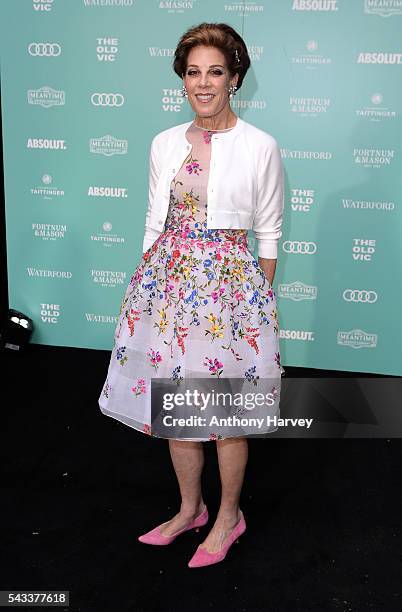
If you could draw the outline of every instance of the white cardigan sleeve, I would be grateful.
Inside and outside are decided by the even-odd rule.
[[[280,151],[279,147],[275,139],[271,136],[271,144],[266,148],[259,161],[258,166],[257,205],[252,228],[255,234],[258,245],[258,256],[264,258],[273,259],[277,259],[278,247],[278,242],[282,234],[281,229],[283,216],[284,202],[284,174]]]
[[[148,203],[145,224],[145,230],[142,250],[144,254],[152,245],[162,232],[154,229],[148,226],[149,219],[151,214],[156,185],[160,174],[160,165],[158,159],[157,150],[156,135],[151,143],[149,158],[149,178],[148,199]]]

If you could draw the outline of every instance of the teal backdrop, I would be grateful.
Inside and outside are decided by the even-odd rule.
[[[170,67],[178,38],[188,27],[204,21],[229,23],[244,37],[253,64],[231,106],[240,117],[273,135],[280,145],[285,170],[286,196],[283,230],[274,285],[278,300],[282,364],[288,365],[401,375],[402,249],[401,199],[402,10],[401,0],[277,0],[235,1],[202,0],[180,1],[136,0],[20,0],[1,2],[1,76],[9,300],[11,307],[22,311],[34,320],[33,343],[111,350],[121,300],[126,287],[141,258],[148,185],[148,158],[151,139],[159,131],[194,118],[188,101],[180,95],[182,83]],[[249,246],[256,256],[256,243],[251,231]]]

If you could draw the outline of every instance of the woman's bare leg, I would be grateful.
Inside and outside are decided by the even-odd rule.
[[[201,486],[201,476],[204,463],[204,450],[202,442],[195,442],[169,439],[169,448],[172,461],[178,481],[181,497],[181,504],[180,511],[170,520],[163,524],[160,528],[162,535],[168,536],[172,535],[187,525],[203,511],[205,507],[202,495]]]
[[[248,443],[246,438],[229,438],[216,441],[219,466],[221,483],[222,487],[220,507],[214,524],[207,537],[202,544],[202,548],[206,548],[208,552],[214,553],[221,549],[225,539],[240,519],[241,515],[239,507],[239,501],[244,478],[245,470],[248,458]]]

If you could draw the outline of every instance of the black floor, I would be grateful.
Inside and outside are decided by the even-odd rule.
[[[30,345],[25,355],[2,354],[1,527],[1,557],[0,590],[69,590],[71,611],[104,611],[111,612],[169,610],[285,611],[401,611],[402,603],[401,521],[402,517],[402,445],[400,439],[295,439],[249,440],[249,458],[241,504],[247,523],[247,531],[230,550],[225,561],[209,568],[189,569],[186,564],[208,528],[184,534],[168,547],[147,546],[137,542],[137,535],[170,518],[178,510],[178,491],[166,440],[153,439],[101,414],[97,402],[107,370],[109,352]],[[215,442],[205,443],[206,463],[203,475],[204,493],[213,521],[219,499],[219,484]]]

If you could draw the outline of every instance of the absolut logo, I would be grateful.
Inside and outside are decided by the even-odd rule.
[[[115,62],[117,54],[119,50],[119,38],[109,37],[96,38],[96,57],[99,62]]]
[[[55,324],[59,323],[61,312],[60,304],[40,303],[40,315],[42,323],[51,324]]]
[[[90,272],[92,280],[94,284],[99,285],[103,287],[114,287],[123,285],[124,286],[126,282],[126,272],[121,271],[99,270],[91,269]]]
[[[116,198],[128,198],[128,192],[127,188],[120,187],[102,186],[89,186],[88,190],[87,195],[91,197]]]
[[[375,210],[390,211],[395,210],[395,202],[379,201],[374,201],[356,200],[345,198],[341,200],[343,208],[347,209],[356,210]]]
[[[27,267],[26,269],[29,277],[36,278],[48,278],[67,279],[69,280],[73,277],[72,272],[68,271],[55,270],[47,269],[39,269],[32,267]]]
[[[285,329],[279,329],[279,337],[284,339],[293,340],[310,341],[314,341],[314,331],[301,330],[299,329],[295,330]]]
[[[317,286],[310,286],[300,281],[295,281],[291,283],[284,284],[286,283],[279,284],[278,289],[278,296],[284,298],[290,299],[294,301],[309,300],[313,300],[317,299],[317,295],[318,291]]]
[[[364,64],[374,64],[395,65],[395,64],[402,65],[402,53],[380,52],[359,52],[357,59],[357,63]]]
[[[366,332],[360,329],[354,329],[349,331],[338,331],[337,336],[337,344],[341,346],[346,346],[350,348],[356,349],[365,348],[376,348],[378,338],[377,334],[371,333]]]
[[[48,241],[50,240],[55,241],[59,239],[64,239],[67,229],[67,225],[63,224],[34,223],[32,223],[32,228],[34,236],[42,239]]]
[[[291,207],[292,211],[299,212],[309,212],[311,207],[314,203],[315,194],[315,190],[311,189],[291,189]]]
[[[104,136],[99,138],[91,138],[89,142],[90,148],[90,152],[96,154],[101,154],[106,156],[119,155],[123,155],[127,154],[128,150],[128,140],[122,139],[118,139],[113,136],[109,135]]]
[[[299,115],[303,117],[316,117],[321,114],[326,113],[329,108],[331,103],[330,98],[308,97],[310,98],[298,97],[293,97],[293,96],[289,98],[289,103],[291,112]]]
[[[353,151],[353,155],[355,163],[363,166],[367,168],[379,168],[385,166],[390,166],[394,158],[395,150],[381,149],[359,149],[355,148]]]
[[[44,174],[41,179],[43,186],[33,187],[30,190],[31,195],[38,196],[43,196],[44,199],[51,199],[54,197],[60,197],[65,195],[64,190],[56,187],[50,187],[53,179],[50,174]]]
[[[323,11],[327,12],[332,11],[338,11],[338,0],[293,0],[292,10],[303,11]]]
[[[165,112],[181,112],[185,98],[182,96],[181,89],[171,88],[166,88],[162,90],[162,110]]]
[[[67,148],[66,141],[64,140],[43,138],[27,138],[27,149],[37,149],[58,150],[66,150]]]
[[[39,105],[45,108],[49,108],[53,106],[61,106],[65,105],[65,92],[61,90],[59,91],[52,88],[48,86],[44,86],[36,90],[28,90],[27,94],[28,104],[35,105]]]
[[[358,261],[366,261],[371,262],[373,254],[375,253],[376,243],[376,239],[370,239],[352,238],[352,254],[353,260]]]

